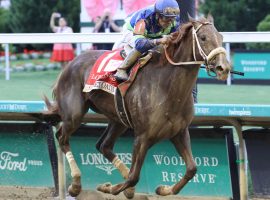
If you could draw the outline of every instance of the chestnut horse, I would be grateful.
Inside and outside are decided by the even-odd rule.
[[[121,161],[113,151],[113,148],[117,138],[128,129],[120,120],[115,109],[114,96],[101,90],[94,90],[89,93],[82,92],[85,83],[89,73],[96,60],[102,55],[105,51],[88,51],[78,56],[65,68],[59,76],[53,91],[56,100],[52,104],[45,98],[49,114],[60,116],[62,122],[56,134],[61,149],[65,154],[71,169],[72,182],[69,188],[70,195],[77,196],[81,190],[81,173],[72,154],[69,142],[70,136],[80,125],[82,120],[88,109],[92,108],[108,117],[109,121],[107,128],[98,141],[96,147],[120,172],[126,181],[117,185],[105,184],[98,187],[100,191],[116,195],[123,191],[128,198],[134,197],[134,188],[138,181],[141,169],[147,152],[150,147],[164,139],[169,139],[186,163],[186,171],[184,177],[178,182],[171,186],[164,185],[157,188],[156,193],[160,195],[170,195],[178,193],[196,173],[196,167],[191,150],[190,139],[188,128],[192,121],[194,113],[194,107],[192,91],[196,81],[200,65],[204,63],[207,69],[215,73],[218,80],[226,80],[231,68],[226,58],[226,53],[222,45],[223,38],[213,25],[212,16],[207,19],[203,18],[197,21],[190,19],[188,23],[182,25],[178,31],[172,34],[173,40],[165,47],[158,51],[154,51],[151,60],[144,67],[140,69],[135,80],[125,95],[125,104],[134,132],[135,139],[133,149],[132,163],[130,169]]]

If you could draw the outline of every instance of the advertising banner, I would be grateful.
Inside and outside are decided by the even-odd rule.
[[[193,155],[198,168],[197,174],[195,176],[180,193],[181,195],[192,196],[208,196],[231,197],[233,196],[229,156],[227,145],[226,136],[223,131],[220,135],[212,129],[207,129],[208,133],[211,133],[212,137],[199,137],[203,131],[198,129],[197,131],[192,131],[191,136]],[[172,185],[179,181],[185,174],[185,164],[183,159],[178,155],[173,146],[169,141],[165,141],[154,146],[149,150],[142,169],[139,182],[136,187],[137,192],[154,194],[157,186],[161,185]],[[76,160],[82,172],[82,183],[84,189],[95,189],[98,184],[109,182],[116,184],[124,181],[117,169],[94,148],[99,137],[91,137],[78,133],[82,136],[75,136],[77,133],[71,138],[71,147]],[[114,149],[120,159],[129,167],[131,166],[133,139],[132,137],[122,137],[118,139]],[[91,135],[94,133],[90,131]]]
[[[20,186],[43,187],[54,187],[54,181],[51,164],[49,156],[47,141],[47,137],[45,133],[45,128],[43,125],[25,124],[21,124],[1,123],[0,126],[0,185],[9,186]]]
[[[248,52],[235,52],[233,58],[233,62],[234,70],[244,72],[246,76],[239,76],[235,75],[233,79],[250,79],[269,80],[270,78],[270,53],[266,53],[262,52],[258,53]]]

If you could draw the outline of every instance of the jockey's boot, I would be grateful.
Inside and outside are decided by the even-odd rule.
[[[128,75],[126,71],[128,69],[134,64],[141,55],[141,53],[135,49],[133,49],[127,56],[121,65],[117,68],[117,72],[114,74],[114,78],[115,76],[116,80],[121,81],[126,81],[128,79]]]

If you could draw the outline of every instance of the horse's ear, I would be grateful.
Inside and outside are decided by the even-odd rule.
[[[208,21],[213,24],[214,24],[214,19],[211,13],[208,13],[207,17],[207,21]]]
[[[195,18],[191,17],[189,13],[188,14],[189,23],[190,21],[195,28],[197,23],[197,22]]]

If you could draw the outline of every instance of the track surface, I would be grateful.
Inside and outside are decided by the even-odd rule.
[[[13,187],[6,187],[1,186],[0,189],[0,200],[55,200],[59,200],[59,198],[54,196],[54,189],[50,188],[34,188],[17,186]],[[127,200],[123,194],[117,195],[119,196],[114,196],[109,194],[105,194],[95,191],[83,190],[80,195],[76,198],[73,198],[69,196],[66,197],[66,200]],[[135,197],[131,200],[230,200],[229,198],[207,197],[195,197],[197,196],[192,197],[170,196],[165,197],[161,196],[154,195],[136,194],[135,193]],[[269,198],[250,198],[250,200],[270,200],[270,196]]]

